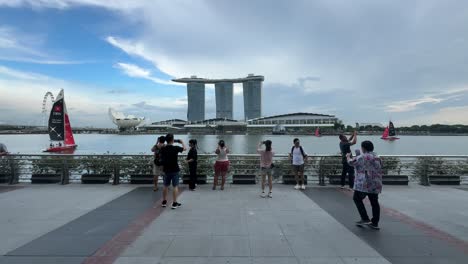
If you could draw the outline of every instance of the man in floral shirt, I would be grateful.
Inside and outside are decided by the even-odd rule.
[[[347,156],[348,165],[355,167],[356,173],[354,184],[354,194],[353,199],[361,217],[360,221],[356,222],[357,226],[367,225],[372,228],[377,230],[380,229],[378,225],[380,218],[380,206],[378,200],[378,196],[382,189],[382,161],[374,151],[374,147],[371,141],[362,141],[361,146],[362,154],[352,159],[350,153]],[[366,196],[368,196],[372,207],[372,219],[370,220],[363,201]]]

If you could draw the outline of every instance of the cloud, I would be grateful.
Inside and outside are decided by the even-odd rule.
[[[186,107],[187,101],[186,97],[168,97],[160,96],[148,97],[148,95],[137,92],[125,93],[125,89],[102,87],[98,87],[67,81],[36,73],[21,71],[0,65],[0,104],[3,108],[0,112],[0,122],[11,124],[43,125],[44,117],[41,112],[43,98],[46,92],[58,93],[60,89],[65,88],[65,96],[73,126],[114,127],[107,114],[108,107],[112,107],[120,111],[138,116],[144,116],[156,120],[167,119],[168,113],[178,118],[186,116]]]
[[[182,85],[180,84],[158,78],[151,75],[151,71],[147,69],[144,69],[138,66],[133,64],[123,63],[116,63],[114,67],[121,70],[122,72],[128,76],[136,78],[141,78],[149,80],[155,83],[169,85]]]
[[[0,6],[69,9],[77,7],[101,7],[122,17],[121,23],[132,22],[138,25],[138,31],[114,31],[103,34],[106,42],[134,58],[143,59],[151,63],[155,68],[119,68],[126,74],[133,74],[135,78],[150,79],[161,74],[177,77],[194,75],[210,78],[232,78],[245,76],[249,73],[265,75],[264,92],[264,113],[268,115],[307,109],[336,110],[335,114],[351,123],[356,119],[385,120],[390,113],[398,118],[418,121],[417,115],[428,111],[432,112],[446,108],[448,103],[468,104],[465,91],[444,93],[450,87],[467,87],[466,63],[468,59],[468,38],[465,33],[468,29],[468,3],[454,0],[440,1],[416,1],[410,2],[401,0],[380,2],[362,0],[351,3],[325,0],[309,1],[237,1],[150,1],[48,0],[0,1]],[[242,89],[235,87],[236,98],[240,97]]]
[[[468,113],[468,106],[457,106],[455,107],[449,107],[443,108],[438,110],[438,112],[432,115],[432,123],[447,124],[468,124],[468,115],[465,113]]]
[[[468,88],[463,88],[451,89],[431,95],[418,99],[404,100],[393,102],[388,103],[386,106],[386,112],[407,112],[415,110],[422,105],[427,104],[438,104],[445,101],[453,100],[457,99],[461,97],[468,92]]]
[[[16,70],[6,67],[0,65],[0,75],[7,77],[19,79],[28,80],[38,80],[45,81],[49,79],[49,77],[44,75],[33,73],[20,71]]]
[[[13,7],[31,7],[36,9],[45,8],[66,9],[71,8],[77,6],[90,6],[103,7],[113,9],[131,9],[141,7],[143,3],[148,1],[135,0],[129,1],[120,1],[98,0],[0,0],[0,6]]]
[[[126,94],[130,93],[130,91],[125,89],[111,89],[113,90],[108,90],[107,93],[112,94]]]
[[[75,61],[59,59],[55,58],[47,53],[44,48],[45,42],[45,36],[35,33],[28,33],[20,31],[13,27],[7,26],[0,26],[0,60],[7,61],[24,62],[28,63],[57,65],[68,64],[77,64],[88,63],[91,61]]]

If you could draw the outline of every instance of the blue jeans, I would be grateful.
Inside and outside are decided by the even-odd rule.
[[[169,187],[171,185],[171,181],[173,187],[177,187],[179,184],[179,172],[171,172],[169,173],[165,173],[164,180],[164,185],[165,187]]]

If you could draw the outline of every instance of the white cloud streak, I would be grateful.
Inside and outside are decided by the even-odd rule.
[[[59,59],[54,58],[46,52],[44,47],[45,37],[38,34],[30,33],[26,33],[9,26],[0,26],[0,60],[6,61],[23,62],[38,64],[63,65],[64,64],[78,64],[87,63],[91,61],[75,61]]]
[[[408,100],[404,100],[393,102],[388,103],[386,106],[386,112],[407,112],[415,110],[422,105],[427,104],[438,104],[445,101],[452,100],[462,97],[464,94],[468,93],[468,88],[459,88],[455,89],[451,89],[438,93],[432,95],[424,96],[423,98]]]
[[[141,78],[149,80],[155,83],[167,85],[182,85],[180,84],[165,80],[152,76],[151,71],[147,69],[144,69],[138,66],[133,64],[123,63],[118,63],[114,65],[114,67],[121,70],[121,71],[128,76],[136,78]]]

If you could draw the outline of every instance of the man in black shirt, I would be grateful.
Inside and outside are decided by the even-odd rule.
[[[179,179],[179,175],[180,169],[178,163],[178,154],[186,150],[186,147],[182,140],[174,140],[174,134],[167,134],[166,139],[167,145],[161,149],[161,160],[163,168],[165,175],[164,180],[163,199],[162,206],[165,207],[167,206],[167,198],[168,188],[172,182],[173,190],[173,198],[172,209],[175,209],[181,206],[181,204],[177,202]],[[181,143],[182,147],[172,145],[175,143]]]
[[[351,148],[350,147],[355,144],[356,144],[357,138],[357,132],[355,131],[348,141],[347,137],[341,134],[339,135],[340,141],[339,145],[341,153],[342,159],[342,165],[341,184],[341,188],[343,189],[345,185],[345,179],[347,174],[348,174],[349,188],[352,190],[354,186],[354,168],[348,164],[346,154],[350,153],[352,158]]]

